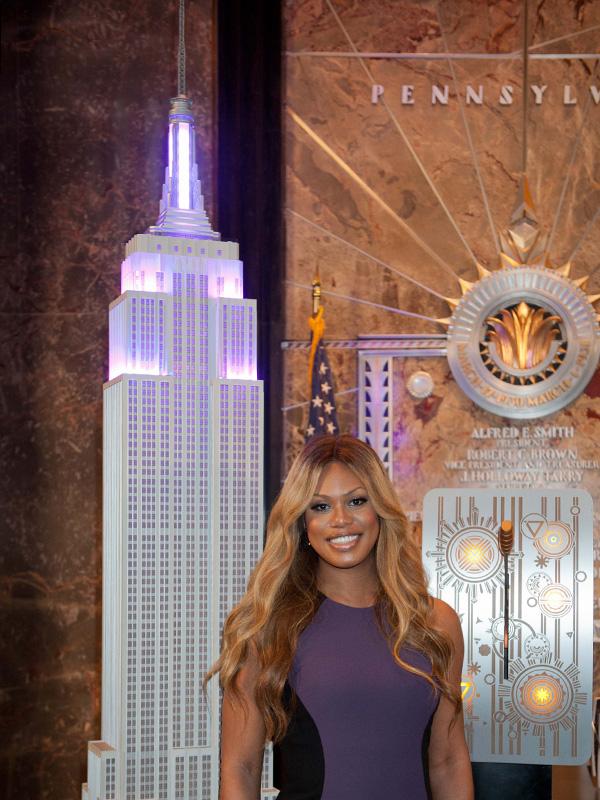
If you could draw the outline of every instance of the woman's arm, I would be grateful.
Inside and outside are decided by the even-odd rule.
[[[474,794],[470,759],[464,735],[464,727],[462,711],[456,716],[454,707],[447,697],[442,696],[432,723],[429,751],[429,776],[433,800],[473,800]],[[460,692],[464,646],[462,632],[459,620],[453,609],[442,601],[434,599],[433,625],[449,635],[454,646],[454,650],[450,672],[450,680]]]
[[[260,796],[260,789],[264,747],[266,734],[263,719],[254,699],[254,690],[258,673],[258,665],[254,655],[250,655],[238,675],[238,684],[244,704],[237,700],[228,692],[224,693],[222,709],[220,784],[219,800],[257,800]]]

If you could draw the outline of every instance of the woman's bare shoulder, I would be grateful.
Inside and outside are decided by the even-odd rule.
[[[455,610],[446,602],[438,598],[430,597],[430,601],[432,605],[431,618],[432,625],[437,628],[444,631],[454,639],[457,636],[462,639],[462,631],[459,617]]]

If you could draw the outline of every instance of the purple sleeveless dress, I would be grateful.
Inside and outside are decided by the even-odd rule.
[[[353,608],[325,598],[309,627],[301,634],[286,690],[286,702],[291,703],[292,715],[286,735],[275,747],[276,785],[280,790],[279,800],[426,800],[430,797],[427,774],[427,749],[432,718],[440,696],[426,680],[399,667],[393,659],[388,645],[378,626],[374,608]],[[424,655],[410,651],[402,651],[403,660],[430,673],[432,665]]]

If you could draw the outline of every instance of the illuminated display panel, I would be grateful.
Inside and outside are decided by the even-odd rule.
[[[581,489],[504,491],[476,489],[436,489],[425,495],[423,522],[423,552],[432,594],[447,601],[461,617],[465,644],[463,678],[465,729],[473,761],[560,764],[581,764],[589,758],[592,744],[593,515],[591,497]],[[504,679],[504,558],[498,549],[498,528],[502,520],[512,520],[515,537],[509,561],[509,677]]]

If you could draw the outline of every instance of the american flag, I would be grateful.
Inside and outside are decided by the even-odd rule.
[[[312,336],[309,367],[311,392],[309,402],[309,416],[308,425],[305,432],[305,437],[307,441],[314,436],[339,433],[334,393],[335,392],[333,375],[329,363],[323,340],[324,327],[323,314],[323,308],[321,305],[317,311],[309,320],[312,332]]]

